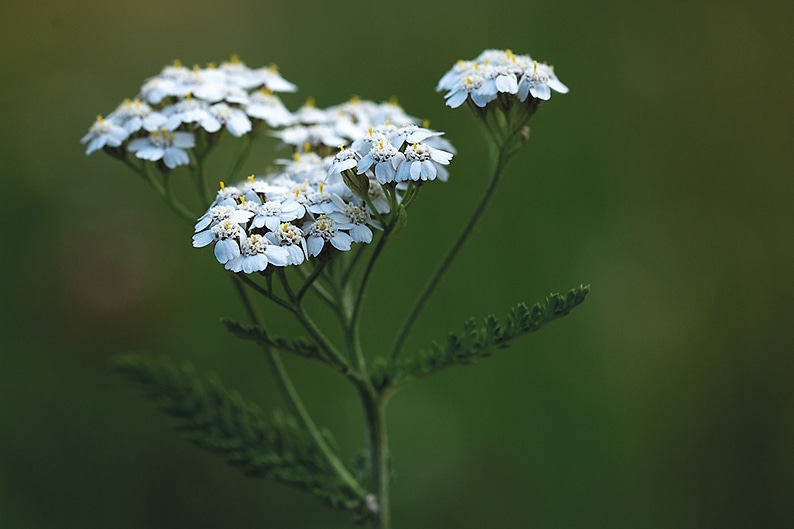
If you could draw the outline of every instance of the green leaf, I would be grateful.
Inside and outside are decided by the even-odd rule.
[[[363,500],[347,486],[339,481],[326,459],[295,419],[281,411],[275,411],[269,420],[257,406],[244,400],[236,391],[227,390],[216,377],[200,378],[189,363],[177,365],[167,359],[156,359],[139,355],[126,355],[116,359],[114,365],[116,370],[134,383],[146,397],[157,403],[162,411],[178,420],[177,428],[187,440],[219,456],[247,476],[268,478],[316,494],[335,507],[361,511]]]
[[[245,325],[230,319],[225,319],[221,321],[226,327],[229,332],[242,339],[253,341],[261,345],[302,357],[319,360],[325,362],[326,358],[315,344],[304,339],[290,340],[292,341],[277,337],[271,337],[264,328],[257,326],[251,326]]]
[[[518,337],[539,330],[543,325],[566,315],[577,306],[583,302],[589,293],[589,286],[580,286],[571,290],[564,296],[557,293],[550,294],[543,302],[536,303],[531,309],[522,303],[514,307],[508,312],[505,323],[501,324],[493,315],[486,317],[482,324],[477,324],[475,320],[471,319],[464,323],[463,331],[449,334],[444,344],[433,342],[428,349],[421,351],[417,354],[392,363],[384,361],[375,362],[372,376],[375,387],[381,389],[392,386],[402,385],[413,379],[423,377],[446,367],[471,364],[478,359],[489,356],[496,350],[508,347]]]

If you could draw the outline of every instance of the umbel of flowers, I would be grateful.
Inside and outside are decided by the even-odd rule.
[[[214,66],[187,68],[177,61],[163,69],[160,74],[147,80],[134,99],[126,99],[113,111],[105,117],[99,116],[81,141],[87,144],[86,155],[104,148],[114,154],[134,153],[137,158],[149,161],[161,161],[169,170],[190,162],[188,152],[196,146],[196,132],[217,133],[224,130],[237,138],[249,133],[259,121],[273,127],[293,124],[293,117],[275,93],[296,91],[296,86],[285,80],[274,67],[251,69],[234,56],[230,61]]]
[[[457,108],[469,99],[477,107],[482,108],[502,94],[507,97],[514,96],[521,102],[526,102],[528,98],[540,100],[550,100],[552,90],[564,94],[568,92],[568,88],[555,75],[553,67],[535,60],[528,55],[516,55],[510,50],[486,50],[473,60],[461,60],[441,78],[436,87],[437,91],[447,90],[445,97],[447,106]]]

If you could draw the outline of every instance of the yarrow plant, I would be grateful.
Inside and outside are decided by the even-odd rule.
[[[507,50],[487,50],[472,61],[459,61],[437,84],[450,108],[468,105],[483,126],[493,162],[492,178],[466,225],[407,312],[391,346],[365,349],[358,336],[367,286],[388,241],[405,227],[408,213],[428,181],[447,182],[456,151],[444,135],[406,113],[396,102],[377,103],[356,98],[330,108],[317,108],[312,98],[292,113],[276,94],[297,90],[272,67],[250,68],[235,57],[218,65],[188,68],[176,62],[144,82],[135,98],[127,99],[105,117],[99,116],[82,139],[88,154],[101,150],[125,163],[143,178],[178,215],[193,226],[192,245],[197,248],[210,247],[220,269],[226,271],[249,318],[247,323],[225,320],[226,328],[237,337],[254,342],[265,354],[286,408],[270,417],[215,380],[201,378],[190,365],[142,356],[123,356],[116,366],[176,418],[191,441],[219,455],[248,475],[266,477],[320,496],[331,506],[352,511],[356,520],[381,528],[391,528],[390,487],[392,479],[385,411],[389,397],[403,385],[446,367],[467,364],[511,344],[513,340],[567,314],[584,300],[590,289],[581,285],[564,295],[553,294],[531,307],[519,303],[502,323],[490,315],[481,324],[472,320],[440,342],[418,351],[405,351],[404,343],[421,311],[481,216],[507,164],[528,139],[527,122],[552,92],[567,93],[551,67]],[[362,404],[367,433],[366,447],[351,465],[342,461],[327,432],[315,423],[280,358],[285,353],[320,362],[343,375],[355,388]],[[292,152],[259,174],[239,174],[258,134],[264,132]],[[259,317],[255,297],[277,305],[301,324],[308,337],[291,339],[274,336]],[[241,144],[228,172],[209,178],[204,161],[225,136]],[[304,300],[316,296],[336,317],[345,343],[336,343],[311,317]],[[193,180],[204,212],[195,212],[170,187],[171,178],[184,176]],[[213,194],[209,181],[220,182]]]

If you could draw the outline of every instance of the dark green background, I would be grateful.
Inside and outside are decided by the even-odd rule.
[[[274,63],[301,91],[284,99],[293,110],[310,94],[324,107],[356,95],[380,101],[395,95],[410,113],[431,120],[458,148],[449,183],[429,185],[411,215],[409,227],[387,250],[367,301],[366,341],[371,346],[391,339],[399,317],[458,231],[486,183],[486,160],[475,122],[465,109],[449,110],[432,88],[457,59],[473,57],[486,47],[508,48],[552,63],[572,92],[554,95],[532,121],[532,140],[514,163],[480,225],[427,308],[409,345],[421,346],[473,316],[504,313],[511,304],[584,283],[593,285],[589,300],[568,317],[489,360],[429,378],[397,394],[389,409],[395,468],[394,519],[396,528],[658,528],[791,527],[794,523],[794,402],[792,240],[792,10],[788,2],[656,2],[310,2],[59,2],[45,0],[0,6],[0,110],[2,171],[2,354],[0,366],[0,525],[4,528],[347,528],[347,514],[328,511],[312,497],[267,482],[251,480],[177,437],[171,423],[108,370],[108,358],[119,352],[142,351],[188,358],[268,409],[277,402],[264,361],[252,348],[225,335],[218,318],[243,314],[210,250],[191,249],[190,233],[133,174],[101,152],[86,158],[78,141],[98,113],[106,114],[175,57],[188,64],[222,61],[235,52],[252,67]],[[320,423],[332,426],[347,456],[363,443],[361,413],[349,388],[317,366],[289,362]],[[288,336],[297,329],[283,313],[267,308],[269,324]],[[265,145],[244,171],[262,172],[270,155]]]

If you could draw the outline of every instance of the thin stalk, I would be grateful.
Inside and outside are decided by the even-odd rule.
[[[494,192],[507,162],[514,152],[508,149],[509,138],[502,143],[497,152],[494,171],[483,195],[473,214],[431,278],[428,280],[403,323],[398,332],[390,353],[390,359],[395,360],[399,354],[406,338],[421,311],[438,284],[440,280],[472,232],[474,227],[479,220]]]
[[[204,164],[203,164],[205,153],[198,155],[191,152],[193,170],[191,171],[192,173],[195,185],[200,198],[205,207],[209,207],[212,201],[207,189],[204,172]]]
[[[313,286],[324,268],[326,263],[322,261],[316,265],[314,269],[309,276],[306,277],[304,283],[299,290],[296,297],[298,302],[300,302],[309,288]],[[330,300],[330,296],[326,291],[325,295],[329,296]],[[317,286],[321,288],[318,284]],[[322,296],[324,294],[319,294]]]
[[[316,280],[312,282],[311,287],[323,302],[324,302],[333,310],[338,313],[339,311],[339,306],[335,299],[328,291],[325,287],[320,285]],[[298,271],[303,275],[304,279],[308,279],[313,273],[308,272],[299,266]]]
[[[142,173],[147,179],[150,185],[160,196],[172,210],[176,213],[184,220],[190,224],[194,224],[198,216],[177,200],[171,192],[168,186],[168,174],[164,173],[163,178],[164,184],[161,184],[152,173],[150,164],[144,164]],[[129,167],[135,167],[131,165]]]
[[[234,163],[229,172],[229,178],[236,178],[236,175],[244,163],[248,156],[254,143],[255,136],[257,132],[255,128],[248,134],[243,136],[237,158]]]
[[[367,492],[347,469],[333,449],[329,446],[325,438],[311,417],[302,400],[298,394],[282,362],[279,354],[267,346],[262,345],[266,358],[275,376],[277,386],[284,400],[301,423],[342,482],[362,500],[366,497]],[[259,318],[238,276],[233,276],[233,282],[247,312],[252,324],[259,326]]]

